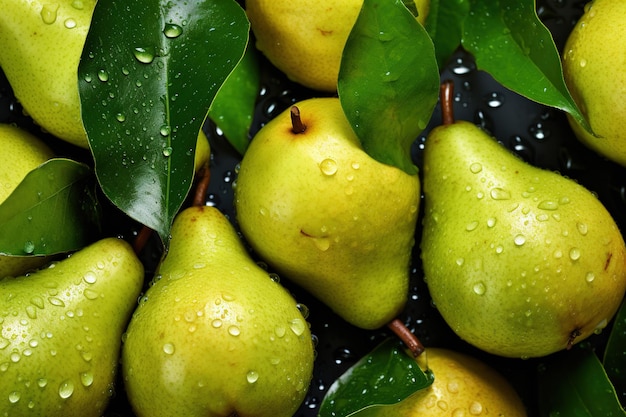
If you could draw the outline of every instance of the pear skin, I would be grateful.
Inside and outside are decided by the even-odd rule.
[[[32,415],[51,416],[102,416],[112,394],[122,336],[141,289],[144,277],[143,267],[128,243],[117,238],[106,238],[86,247],[66,258],[27,276],[0,279],[0,322],[2,326],[0,337],[0,416]]]
[[[399,169],[374,160],[363,150],[343,112],[337,98],[308,99],[297,104],[306,131],[294,134],[289,110],[285,111],[267,124],[255,135],[241,162],[235,190],[235,210],[242,233],[255,251],[282,276],[305,288],[347,321],[358,327],[372,329],[384,326],[402,311],[407,299],[410,264],[420,197],[420,183],[417,175],[409,175]]]
[[[574,181],[556,173],[531,166],[515,156],[479,128],[469,122],[459,121],[433,129],[427,138],[424,158],[423,183],[425,198],[421,255],[426,282],[435,305],[448,324],[462,339],[488,352],[506,357],[540,357],[567,348],[602,330],[614,316],[626,290],[626,250],[621,233],[608,211],[592,193]]]
[[[295,2],[287,0],[246,0],[246,12],[256,39],[256,46],[273,64],[287,75],[290,79],[307,87],[322,91],[332,92],[336,91],[342,52],[359,13],[364,0],[310,0]],[[417,20],[423,25],[428,14],[430,0],[414,0],[418,13]]]
[[[469,355],[447,349],[430,347],[423,353],[427,358],[428,369],[433,372],[435,378],[433,383],[427,388],[417,392],[395,405],[383,408],[377,417],[410,417],[427,416],[432,417],[477,416],[481,415],[491,416],[526,417],[525,407],[520,397],[511,384],[497,371],[483,362]]]
[[[0,123],[0,144],[3,150],[0,156],[0,204],[2,204],[22,181],[28,173],[54,156],[53,152],[42,140],[30,133],[16,126],[9,124]],[[8,256],[0,254],[0,277],[21,275],[32,269],[36,269],[49,261],[50,257],[40,256]]]
[[[574,100],[588,120],[595,135],[591,134],[568,114],[568,121],[578,139],[585,145],[599,154],[626,167],[626,133],[623,128],[626,121],[626,104],[623,98],[626,90],[626,75],[621,64],[623,52],[626,47],[626,41],[623,35],[626,25],[623,17],[626,13],[626,1],[595,0],[585,5],[585,12],[571,32],[564,47],[562,59],[564,78]]]
[[[212,207],[200,206],[186,209],[179,213],[173,224],[169,251],[157,270],[154,282],[142,298],[128,328],[122,355],[122,366],[126,390],[132,406],[137,416],[224,416],[291,417],[304,399],[312,375],[314,351],[309,327],[292,296],[249,256],[234,228],[219,210]]]
[[[88,145],[81,119],[77,75],[79,61],[86,38],[96,0],[83,0],[78,2],[71,0],[63,0],[51,2],[36,0],[11,0],[3,3],[3,12],[0,17],[0,66],[4,72],[18,100],[29,115],[46,131],[68,142],[86,148]]]

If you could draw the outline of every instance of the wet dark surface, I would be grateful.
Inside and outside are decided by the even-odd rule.
[[[561,112],[534,103],[503,88],[487,74],[477,70],[471,56],[458,51],[442,73],[442,79],[452,79],[455,83],[455,117],[482,125],[505,145],[533,165],[561,172],[595,192],[615,218],[622,230],[626,230],[626,170],[588,150],[577,141]],[[308,394],[296,417],[316,417],[322,397],[333,381],[360,358],[390,334],[387,330],[365,331],[351,326],[335,315],[325,306],[283,278],[283,283],[300,302],[309,307],[311,330],[318,342],[314,377]],[[419,257],[416,250],[413,264],[409,301],[401,318],[426,346],[444,346],[470,353],[489,363],[509,378],[524,400],[531,416],[537,415],[536,400],[536,370],[542,359],[528,360],[500,358],[481,352],[458,339],[445,324],[431,303],[421,272]],[[232,218],[232,188],[239,156],[208,122],[206,128],[212,144],[213,156],[211,169],[212,177],[207,204],[216,205]],[[265,61],[263,77],[263,93],[259,96],[257,110],[251,133],[255,133],[262,125],[298,100],[319,95],[290,82]],[[582,12],[585,1],[538,1],[538,13],[553,34],[557,47],[561,48],[573,25]],[[12,122],[31,129],[41,135],[40,131],[22,111],[4,77],[0,75],[0,122]],[[140,227],[104,202],[106,211],[107,233],[132,239]],[[107,415],[114,416],[132,416],[120,381]],[[440,122],[438,107],[427,128],[416,141],[413,150],[415,163],[420,166],[426,133]],[[142,255],[149,276],[160,256],[158,243],[154,240],[149,243]],[[49,138],[60,153],[89,162],[89,153],[68,147],[54,139]],[[591,337],[590,342],[601,348],[606,338],[606,333]]]

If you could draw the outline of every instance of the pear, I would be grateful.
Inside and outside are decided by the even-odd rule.
[[[241,162],[235,189],[234,203],[238,222],[243,234],[256,253],[281,275],[309,291],[347,321],[360,328],[373,329],[385,325],[401,312],[407,300],[410,263],[420,196],[420,183],[417,175],[409,175],[397,168],[376,161],[364,151],[342,110],[339,98],[309,98],[298,103],[301,131],[294,133],[290,110],[286,110],[264,126],[254,137]]]
[[[295,2],[288,0],[245,0],[246,12],[256,39],[256,46],[276,67],[287,75],[290,79],[307,87],[322,91],[335,92],[337,88],[337,82],[343,49],[360,11],[364,0],[312,0]],[[429,10],[430,0],[414,0],[418,13],[417,20],[423,25]]]
[[[0,416],[38,415],[43,416],[102,416],[113,391],[113,383],[118,364],[121,338],[143,284],[143,267],[128,243],[117,238],[106,238],[77,251],[69,257],[34,272],[27,276],[0,279],[0,322],[2,326],[0,337]]]
[[[563,66],[564,78],[573,98],[589,122],[594,134],[590,133],[568,114],[568,120],[577,138],[585,145],[599,154],[626,167],[626,134],[623,127],[626,122],[626,104],[623,99],[626,76],[621,65],[623,51],[626,47],[626,41],[624,37],[624,21],[623,17],[626,13],[626,1],[595,0],[585,5],[585,12],[570,34],[563,50]]]
[[[0,155],[0,204],[2,204],[22,181],[28,173],[54,156],[53,152],[42,140],[25,130],[10,124],[0,123],[0,144],[3,151]],[[21,275],[31,269],[37,268],[49,261],[49,257],[39,256],[8,256],[0,254],[0,277]]]
[[[314,349],[308,324],[291,295],[249,256],[239,236],[227,218],[215,207],[193,206],[178,213],[171,230],[171,241],[168,253],[159,266],[152,285],[141,299],[127,330],[122,356],[122,367],[126,390],[131,404],[137,416],[254,416],[291,417],[303,400],[312,376]]]
[[[389,407],[381,408],[375,417],[416,417],[421,416],[438,417],[487,415],[513,417],[526,417],[525,407],[520,397],[508,380],[493,368],[475,357],[448,349],[429,347],[424,353],[427,357],[428,368],[434,374],[435,380],[428,388],[418,391],[399,403]]]
[[[624,295],[626,287],[626,250],[622,236],[610,214],[596,196],[579,184],[554,172],[531,166],[515,156],[473,123],[459,121],[434,128],[428,135],[424,154],[423,181],[425,199],[421,255],[425,278],[433,301],[446,322],[462,339],[488,352],[506,357],[539,357],[567,348],[604,328],[614,315]]]

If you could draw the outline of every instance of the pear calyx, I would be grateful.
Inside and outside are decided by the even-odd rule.
[[[294,134],[298,134],[302,133],[306,130],[307,126],[303,123],[300,115],[300,111],[298,107],[294,105],[294,106],[291,107],[290,111],[292,126],[292,131]]]

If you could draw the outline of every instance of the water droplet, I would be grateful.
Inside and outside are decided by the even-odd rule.
[[[497,221],[497,219],[493,217],[487,219],[487,226],[490,228],[494,227]]]
[[[497,92],[492,92],[492,93],[488,95],[485,99],[486,104],[491,108],[497,108],[502,106],[504,102],[504,97],[501,93]]]
[[[478,226],[479,222],[477,221],[473,221],[466,225],[466,231],[471,231],[475,230]]]
[[[211,323],[212,327],[216,328],[220,328],[222,325],[223,324],[221,320],[219,319],[214,319]]]
[[[80,375],[80,379],[83,386],[88,387],[92,385],[94,380],[94,375],[90,372],[82,372]]]
[[[517,246],[521,246],[525,244],[526,240],[525,236],[520,234],[519,234],[515,236],[514,240],[514,244]]]
[[[109,79],[109,75],[107,71],[103,69],[99,69],[101,70],[98,70],[97,75],[98,79],[103,82],[107,82]]]
[[[52,24],[56,21],[57,17],[57,12],[59,8],[59,4],[53,3],[55,4],[44,4],[40,13],[42,20],[45,24]]]
[[[33,242],[31,241],[27,241],[24,243],[23,250],[26,254],[31,254],[34,252],[35,248],[35,246]]]
[[[59,396],[64,399],[68,398],[73,394],[74,390],[74,385],[72,381],[70,380],[64,380],[60,385],[58,391]]]
[[[247,381],[251,384],[256,383],[259,377],[259,376],[258,372],[254,371],[249,371],[246,376]]]
[[[588,227],[586,224],[582,223],[577,223],[577,228],[580,234],[584,236],[587,235],[588,231]]]
[[[68,29],[72,29],[76,27],[77,26],[77,22],[72,18],[69,18],[64,21],[64,27]]]
[[[486,290],[486,288],[485,284],[481,281],[474,284],[473,289],[474,293],[478,295],[482,295],[485,294]]]
[[[334,175],[337,171],[337,164],[335,160],[331,159],[323,159],[325,160],[321,161],[319,167],[321,171],[324,175],[330,176]]]
[[[464,258],[457,258],[456,261],[455,261],[458,266],[462,266],[464,263]]]
[[[480,173],[482,170],[483,168],[481,163],[475,162],[470,165],[470,171],[475,174]]]
[[[308,318],[308,317],[310,313],[308,306],[302,303],[297,303],[296,306],[299,311],[304,319]]]
[[[281,326],[277,326],[274,330],[275,334],[280,338],[284,337],[285,333],[286,335],[286,331],[285,327]]]
[[[56,297],[49,297],[48,299],[49,303],[55,306],[62,307],[66,306],[65,305],[65,303],[60,299]]]
[[[239,336],[241,331],[239,327],[234,325],[231,325],[228,329],[228,333],[232,336]]]
[[[172,355],[174,353],[175,349],[174,345],[171,343],[167,343],[163,345],[163,352],[168,355]]]
[[[163,31],[166,37],[171,38],[175,38],[181,35],[183,31],[182,27],[178,25],[170,23],[166,24],[165,25]]]
[[[126,116],[122,113],[117,113],[116,116],[116,120],[121,123],[125,121],[126,120]]]
[[[98,298],[99,296],[99,294],[97,292],[87,288],[83,291],[83,295],[88,299],[90,300],[94,300]]]
[[[595,279],[595,274],[592,272],[588,272],[586,275],[585,280],[586,278],[586,282],[590,283],[594,281]]]
[[[136,47],[133,51],[134,57],[140,62],[145,64],[149,64],[154,61],[155,53],[155,49],[152,47],[143,48],[145,47]]]
[[[171,131],[171,129],[169,125],[162,125],[160,128],[159,133],[160,131],[161,136],[166,137],[170,135]]]
[[[300,336],[305,332],[306,328],[306,322],[300,318],[296,318],[289,321],[289,326],[292,331],[296,336]]]
[[[41,388],[43,388],[47,386],[48,382],[46,378],[41,378],[37,380],[37,385]]]
[[[167,157],[171,156],[172,152],[172,147],[168,147],[170,146],[163,148],[163,150],[162,152],[165,157]]]
[[[553,211],[558,209],[559,204],[557,201],[551,200],[542,200],[537,206],[539,209]]]
[[[587,60],[583,58],[579,62],[580,67],[584,67],[583,68],[587,65]]]
[[[496,187],[496,188],[491,189],[490,194],[491,198],[495,200],[507,200],[511,198],[511,193],[501,188]]]
[[[96,282],[97,278],[96,274],[94,272],[90,271],[83,276],[84,281],[89,284],[93,284]]]
[[[16,391],[12,391],[9,395],[8,398],[9,402],[13,404],[17,403],[20,400],[21,396],[20,392]]]
[[[575,261],[579,259],[581,255],[581,253],[580,249],[576,248],[572,248],[569,253],[569,256],[572,261]]]

